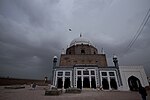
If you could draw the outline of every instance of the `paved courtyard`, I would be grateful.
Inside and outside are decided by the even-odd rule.
[[[0,87],[0,100],[141,100],[141,98],[138,92],[123,91],[119,92],[121,91],[104,91],[88,90],[83,90],[81,94],[71,94],[63,93],[62,95],[58,96],[45,96],[44,94],[45,92],[44,87],[38,87],[34,90],[29,88],[21,89],[5,89],[2,87]],[[148,100],[150,100],[150,91],[148,91],[148,95],[149,95],[147,99]]]

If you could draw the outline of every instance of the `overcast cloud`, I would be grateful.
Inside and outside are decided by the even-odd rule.
[[[150,76],[150,44],[150,19],[145,26],[141,34],[136,41],[132,47],[127,51],[127,47],[130,42],[136,33],[145,16],[147,12],[150,7],[150,0],[0,0],[0,76],[5,76],[21,78],[42,79],[46,76],[50,77],[51,74],[52,60],[55,55],[59,57],[63,48],[66,49],[67,47],[73,39],[79,37],[79,34],[82,33],[84,37],[88,37],[99,50],[100,53],[101,48],[104,48],[107,58],[108,63],[110,66],[113,65],[112,60],[113,53],[117,55],[119,60],[119,65],[143,65],[145,69],[148,76]],[[70,33],[68,30],[70,27],[72,30]]]

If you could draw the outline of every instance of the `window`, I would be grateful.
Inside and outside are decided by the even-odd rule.
[[[58,76],[62,76],[63,74],[63,72],[58,72]]]
[[[85,50],[82,49],[81,52],[81,54],[85,54]]]
[[[70,72],[65,72],[65,76],[70,76]]]
[[[95,71],[91,71],[91,75],[95,75]]]
[[[102,72],[102,76],[107,76],[107,72]]]
[[[81,75],[81,71],[76,72],[79,74],[77,75]]]
[[[114,72],[109,72],[109,76],[115,76]]]
[[[83,71],[83,75],[89,75],[89,71]]]

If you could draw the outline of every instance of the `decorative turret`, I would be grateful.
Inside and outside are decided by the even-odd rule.
[[[116,55],[114,55],[113,58],[113,60],[115,67],[118,67],[118,60]]]
[[[52,83],[54,86],[55,79],[54,81],[55,77],[54,73],[57,62],[57,56],[54,56],[53,59],[53,63],[52,76]]]
[[[118,64],[118,60],[116,55],[113,56],[113,61],[115,66],[117,69],[119,81],[119,86],[122,86],[122,81],[120,73],[119,65]]]
[[[53,59],[53,68],[56,67],[57,61],[57,56],[54,56]]]

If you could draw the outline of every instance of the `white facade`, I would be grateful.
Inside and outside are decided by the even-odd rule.
[[[64,58],[60,60],[64,63],[57,66],[56,65],[57,61],[57,57],[55,56],[54,55],[53,62],[53,85],[57,87],[58,88],[64,88],[66,89],[70,87],[81,88],[79,89],[90,88],[98,88],[102,87],[103,89],[110,90],[124,90],[129,91],[129,90],[133,91],[137,91],[138,90],[140,85],[144,86],[149,86],[149,85],[143,66],[119,66],[118,64],[118,60],[116,55],[115,54],[113,58],[114,66],[107,66],[107,60],[103,50],[101,54],[92,53],[98,50],[97,49],[90,46],[91,45],[93,46],[92,42],[88,39],[83,37],[80,35],[81,36],[75,39],[70,43],[70,47],[66,49],[66,55],[64,50],[62,53],[63,55],[60,57]],[[74,55],[78,56],[77,59]],[[99,59],[100,63],[96,63],[98,62]],[[86,63],[83,61],[86,60]],[[77,53],[74,51],[78,51]],[[88,57],[88,59],[84,58]],[[89,53],[84,53],[87,52]],[[97,55],[99,56],[94,56]]]
[[[141,85],[145,87],[145,86],[149,86],[149,84],[144,70],[143,66],[119,66],[121,77],[121,78],[123,85],[121,89],[122,90],[128,90],[126,91],[130,90],[129,85],[128,79],[132,76],[133,76],[139,79],[141,84]]]
[[[145,87],[149,85],[145,72],[143,66],[119,66],[120,76],[121,74],[121,80],[119,78],[118,75],[119,77],[118,69],[114,67],[110,68],[99,68],[95,66],[96,67],[85,67],[81,66],[83,67],[75,67],[71,69],[63,68],[65,69],[58,69],[56,68],[54,72],[54,82],[53,80],[54,86],[59,87],[58,84],[59,83],[58,80],[61,79],[62,83],[62,88],[65,88],[66,80],[67,78],[70,82],[69,83],[69,87],[72,87],[79,88],[78,85],[78,81],[80,78],[80,87],[81,89],[88,88],[96,88],[103,87],[103,89],[112,90],[120,90],[127,91],[131,90],[131,87],[129,86],[129,82],[132,86],[132,84],[136,84],[136,86],[139,86],[140,84]],[[137,83],[131,83],[130,83],[129,79],[132,77],[134,77],[137,79]],[[83,84],[87,83],[88,81],[88,87],[87,87]],[[112,84],[112,81],[115,82],[116,85],[115,86],[113,82]],[[119,83],[121,81],[122,85]],[[102,82],[105,80],[105,83]],[[105,85],[107,82],[107,86]],[[133,82],[133,80],[131,80],[132,82]],[[139,84],[138,82],[139,79]],[[68,80],[67,83],[68,85]],[[85,81],[86,78],[86,82]],[[136,82],[136,79],[135,81]]]
[[[59,69],[55,69],[54,73],[55,77],[54,75],[53,85],[59,88],[62,87],[60,88],[65,88],[65,82],[67,77],[70,81],[70,84],[68,85],[69,87],[82,88],[80,89],[85,88],[95,88],[95,89],[100,87],[104,87],[102,88],[109,90],[119,89],[121,87],[118,84],[118,80],[119,80],[117,76],[118,75],[117,70],[115,67],[111,68],[102,68],[102,69],[95,66],[96,67],[85,67],[81,66],[79,67],[75,67],[69,70],[67,68]],[[59,80],[61,80],[61,82],[59,85]],[[105,85],[106,84],[108,85]]]

